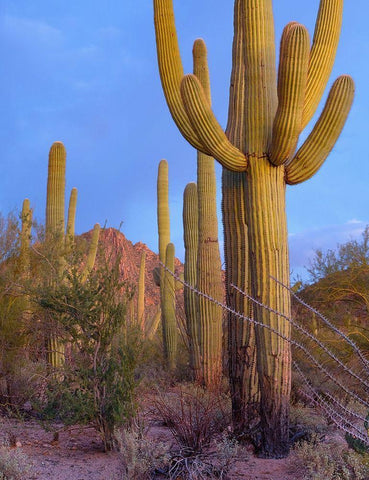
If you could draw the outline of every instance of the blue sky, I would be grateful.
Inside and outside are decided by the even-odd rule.
[[[122,232],[133,242],[144,241],[152,250],[157,251],[156,216],[156,175],[158,163],[162,157],[169,161],[172,235],[179,257],[183,257],[181,216],[183,188],[196,178],[196,153],[182,138],[171,119],[161,90],[156,61],[152,1],[118,0],[68,2],[59,0],[2,0],[0,8],[0,109],[1,174],[0,187],[0,210],[5,213],[12,209],[19,209],[24,198],[29,197],[39,220],[44,218],[48,151],[53,141],[62,140],[67,148],[67,188],[78,187],[77,233],[88,230],[97,222],[118,228],[122,221]],[[364,144],[368,136],[369,91],[367,86],[369,49],[368,4],[366,0],[346,0],[341,40],[330,84],[341,73],[352,74],[356,83],[356,98],[346,126],[336,146],[325,164],[315,177],[302,185],[288,188],[287,201],[292,270],[300,273],[315,248],[333,248],[338,243],[359,235],[369,220],[369,153]],[[217,0],[174,0],[177,26],[185,69],[189,73],[192,68],[191,52],[193,39],[203,37],[208,47],[214,111],[222,125],[226,125],[233,28],[233,2]],[[304,23],[312,34],[319,0],[274,0],[277,44],[284,25],[293,19]]]

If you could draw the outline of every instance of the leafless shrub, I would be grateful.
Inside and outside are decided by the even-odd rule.
[[[216,392],[208,391],[199,386],[189,386],[167,394],[156,397],[154,404],[156,414],[169,428],[180,448],[185,455],[190,455],[194,453],[201,453],[205,447],[208,447],[214,435],[222,432],[230,424],[229,411],[229,399],[226,395]]]

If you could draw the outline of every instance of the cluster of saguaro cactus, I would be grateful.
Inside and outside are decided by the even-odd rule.
[[[164,352],[167,364],[169,368],[173,369],[175,365],[175,360],[177,348],[177,333],[175,313],[175,280],[162,268],[160,268],[160,290]],[[174,271],[174,245],[170,243],[170,223],[168,193],[168,164],[165,159],[159,163],[157,183],[157,214],[159,241],[159,258],[161,262],[167,266],[169,270]]]
[[[290,344],[284,339],[290,337],[290,326],[282,317],[290,315],[290,298],[288,292],[275,279],[289,285],[289,270],[285,200],[286,184],[297,184],[308,179],[320,168],[341,132],[353,100],[354,86],[350,76],[341,76],[334,82],[322,113],[311,133],[299,149],[295,152],[300,132],[311,119],[319,103],[330,74],[339,37],[344,0],[321,0],[312,45],[305,27],[295,22],[288,24],[282,35],[278,76],[276,70],[272,0],[234,0],[234,36],[228,124],[225,133],[216,119],[200,80],[196,75],[184,75],[180,56],[174,19],[172,0],[154,0],[156,37],[159,67],[163,88],[170,111],[183,136],[198,150],[215,158],[223,167],[223,217],[225,246],[227,303],[248,316],[250,307],[233,292],[232,282],[262,303],[269,306],[271,311],[255,306],[252,313],[254,319],[280,332],[280,336],[265,328],[238,328],[239,324],[229,320],[230,371],[232,395],[238,396],[238,405],[233,404],[235,422],[241,422],[247,409],[242,402],[249,401],[255,382],[253,364],[255,344],[257,373],[260,396],[261,455],[274,457],[287,455],[289,448],[289,402],[291,378],[291,359]],[[244,394],[245,384],[250,393]]]

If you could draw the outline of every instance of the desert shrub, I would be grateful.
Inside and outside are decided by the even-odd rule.
[[[0,446],[0,480],[24,480],[25,476],[30,470],[30,462],[25,454],[16,449],[10,449],[6,446]]]
[[[147,435],[147,429],[142,426],[137,424],[128,429],[121,429],[116,435],[120,456],[123,466],[120,480],[151,480],[155,471],[167,472],[170,458],[169,450],[169,446],[164,443],[154,440]]]
[[[221,393],[206,390],[199,386],[193,386],[189,385],[163,395],[158,395],[154,401],[154,407],[157,415],[170,430],[182,451],[188,454],[199,453],[203,451],[204,447],[208,447],[215,434],[222,433],[226,427],[230,424],[230,405],[229,397]]]
[[[69,349],[69,355],[62,368],[55,372],[46,392],[46,402],[40,405],[40,412],[45,420],[57,419],[66,424],[80,423],[85,424],[92,422],[101,436],[106,450],[114,449],[114,429],[134,414],[135,367],[140,345],[137,334],[126,327],[126,306],[131,296],[131,286],[120,279],[119,259],[113,264],[107,259],[101,259],[99,265],[90,274],[86,281],[81,275],[79,263],[71,265],[64,275],[63,280],[56,283],[47,282],[33,290],[33,298],[42,307],[49,318],[58,323],[61,337]]]
[[[238,453],[239,448],[237,440],[224,433],[220,438],[212,443],[213,448],[203,453],[196,453],[189,456],[180,452],[175,453],[171,458],[168,475],[171,480],[176,480],[180,479],[187,480],[206,480],[217,479],[226,480],[232,465]]]
[[[297,404],[291,405],[290,414],[290,429],[292,436],[292,442],[302,439],[309,440],[314,435],[319,435],[322,437],[328,430],[328,425],[326,419],[320,415],[314,408],[299,403]]]
[[[0,374],[0,409],[1,413],[17,417],[27,415],[32,409],[32,404],[39,401],[42,396],[48,381],[48,375],[46,363],[42,361],[33,361],[25,357],[16,356],[12,368]]]
[[[369,469],[366,458],[353,451],[343,449],[339,446],[320,442],[319,436],[313,436],[310,442],[303,441],[295,448],[296,460],[294,467],[300,472],[303,472],[302,480],[320,480],[324,478],[326,480],[364,480],[368,478],[369,473]]]

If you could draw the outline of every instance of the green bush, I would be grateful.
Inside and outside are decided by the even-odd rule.
[[[119,259],[113,263],[101,258],[99,266],[92,271],[86,281],[82,277],[78,263],[67,270],[62,280],[53,284],[49,282],[33,291],[34,298],[52,320],[58,324],[59,334],[66,346],[65,351],[69,352],[62,368],[55,371],[46,393],[47,400],[41,406],[42,417],[47,420],[57,419],[66,424],[83,423],[93,423],[103,439],[105,450],[114,449],[114,429],[134,414],[134,395],[135,381],[134,374],[137,356],[140,349],[139,336],[127,330],[126,321],[126,306],[132,294],[130,285],[120,279]]]

